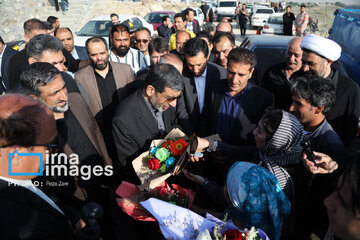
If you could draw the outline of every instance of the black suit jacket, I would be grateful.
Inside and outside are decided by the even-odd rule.
[[[193,73],[185,66],[183,73],[184,77],[185,75],[184,81],[185,85],[183,95],[179,98],[177,108],[177,115],[182,125],[184,121],[189,121],[193,129],[193,132],[202,137],[206,135],[204,129],[200,123],[201,118],[206,118],[206,116],[201,116],[204,114],[200,114],[200,110],[198,102],[197,93],[194,77]],[[216,82],[223,80],[225,81],[227,77],[226,69],[218,65],[207,62],[207,69],[205,89],[205,101],[204,105],[206,106],[209,102],[210,93],[212,92],[212,85]]]
[[[67,217],[59,212],[43,199],[29,190],[20,186],[9,186],[8,182],[0,180],[0,210],[3,217],[0,218],[0,225],[1,239],[9,239],[13,240],[22,239],[35,239],[39,240],[46,239],[50,240],[51,239],[73,239],[73,233],[72,228]],[[57,202],[55,203],[63,210],[62,206]]]
[[[7,89],[9,89],[9,64],[10,60],[17,52],[17,51],[7,46],[4,51],[2,58],[1,69],[1,77],[2,81]]]
[[[240,113],[235,124],[231,135],[227,143],[234,145],[246,145],[253,144],[253,137],[252,132],[256,127],[262,116],[266,108],[273,106],[274,101],[271,93],[260,87],[248,82],[245,93],[242,97]],[[208,118],[206,122],[208,134],[211,135],[217,133],[217,120],[220,107],[227,88],[227,82],[225,81],[215,82],[209,101],[211,102],[204,109],[204,114],[208,116]]]
[[[118,155],[118,159],[121,165],[121,171],[123,179],[140,185],[140,183],[132,167],[131,162],[142,153],[148,149],[152,140],[165,137],[160,135],[157,123],[146,103],[142,93],[143,89],[140,89],[121,102],[117,109],[113,119],[113,135]],[[180,127],[177,123],[177,120],[174,109],[171,107],[162,113],[166,132],[170,132],[173,128]]]

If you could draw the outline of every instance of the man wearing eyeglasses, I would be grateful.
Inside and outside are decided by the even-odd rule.
[[[174,108],[177,103],[177,99],[182,92],[184,85],[183,78],[177,69],[173,65],[159,63],[152,68],[146,78],[144,88],[138,90],[123,101],[119,105],[114,116],[113,123],[113,134],[118,156],[118,163],[121,164],[117,170],[121,173],[122,179],[129,182],[140,185],[140,181],[136,175],[131,163],[139,154],[148,149],[152,140],[162,138],[175,127],[180,127],[177,123]]]
[[[151,32],[145,27],[140,27],[142,28],[138,28],[136,32],[136,41],[138,50],[139,50],[144,54],[147,67],[148,65],[149,67],[151,63],[150,59],[150,55],[148,49],[149,43],[151,39]]]
[[[10,162],[8,158],[9,154],[17,152],[22,154],[37,153],[46,154],[47,145],[52,143],[57,135],[56,126],[52,112],[43,104],[26,96],[13,94],[0,97],[0,125],[2,132],[0,139],[0,191],[1,195],[0,202],[0,210],[4,216],[0,219],[1,239],[73,239],[73,229],[67,216],[67,212],[68,208],[64,208],[63,204],[46,194],[33,184],[31,180],[35,178],[35,174],[40,172],[40,160],[31,156],[22,156],[16,155],[11,158]],[[23,174],[15,175],[13,173],[28,173],[28,175]],[[15,126],[18,131],[13,131]]]

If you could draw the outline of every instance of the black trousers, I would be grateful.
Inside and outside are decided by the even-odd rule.
[[[241,36],[245,36],[246,32],[246,28],[247,22],[245,21],[239,21],[240,28]]]

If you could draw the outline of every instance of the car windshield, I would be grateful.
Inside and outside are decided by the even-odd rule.
[[[283,20],[282,16],[272,16],[268,19],[268,23],[273,24],[283,24]]]
[[[236,2],[235,1],[231,1],[229,2],[221,2],[219,3],[219,7],[236,7]]]
[[[274,13],[272,9],[257,9],[256,13],[259,14],[270,14]]]
[[[172,16],[166,13],[149,13],[143,18],[149,23],[162,23],[162,18],[165,16],[169,16],[171,21],[174,22]]]
[[[104,20],[100,20],[98,21],[91,21],[86,24],[79,32],[77,35],[78,36],[95,36],[108,37],[109,35],[109,29],[111,25],[111,21]]]

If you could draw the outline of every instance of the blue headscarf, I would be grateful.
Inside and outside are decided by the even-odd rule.
[[[231,167],[228,173],[226,182],[228,194],[233,207],[228,208],[227,211],[230,217],[238,219],[244,223],[246,227],[250,228],[252,226],[263,229],[270,237],[270,239],[279,240],[281,235],[283,220],[290,213],[291,205],[284,193],[277,180],[276,177],[263,167],[247,162],[236,162]]]

